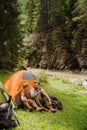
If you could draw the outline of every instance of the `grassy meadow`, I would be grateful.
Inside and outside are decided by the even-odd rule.
[[[78,86],[74,84],[72,84],[65,80],[57,78],[58,77],[47,77],[47,75],[45,81],[41,80],[43,81],[41,83],[46,92],[55,96],[61,100],[63,105],[63,110],[61,111],[57,111],[56,113],[46,112],[35,112],[37,111],[30,112],[26,110],[26,111],[22,109],[18,109],[17,112],[17,117],[20,123],[20,126],[13,128],[9,129],[12,130],[87,130],[87,93],[84,92],[86,91],[82,86]],[[4,81],[9,74],[10,73],[1,72],[0,75],[0,80],[3,81]]]

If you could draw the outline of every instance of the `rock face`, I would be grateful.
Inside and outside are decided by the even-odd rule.
[[[54,47],[53,49],[54,44],[50,42],[50,34],[47,33],[47,36],[46,34],[40,35],[38,36],[37,40],[35,39],[36,41],[33,42],[36,44],[32,44],[37,48],[37,52],[35,49],[35,53],[36,53],[33,57],[34,60],[31,59],[33,58],[28,59],[29,63],[28,65],[31,66],[39,68],[49,69],[62,70],[75,70],[73,69],[81,70],[81,72],[87,72],[87,45],[86,43],[82,43],[82,42],[77,45],[75,45],[74,49],[69,46],[70,47],[65,47],[61,45],[61,46],[54,49]],[[32,54],[33,56],[33,53]]]
[[[79,67],[82,72],[87,72],[87,43],[81,43],[81,47],[79,44],[77,48],[77,49],[75,53],[76,53],[76,58],[79,64]]]
[[[86,71],[87,69],[87,56],[83,56],[80,54],[79,56],[77,53],[77,57],[76,55],[80,68],[81,71]]]
[[[62,48],[60,49],[55,52],[48,52],[50,53],[46,52],[43,54],[39,63],[39,67],[42,68],[57,69],[64,70],[62,69],[67,69],[71,70],[74,69],[78,69],[79,67],[78,61],[77,60],[73,55],[73,53],[69,50],[65,48]]]

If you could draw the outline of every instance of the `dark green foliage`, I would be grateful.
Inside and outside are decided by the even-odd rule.
[[[28,32],[31,33],[36,31],[37,27],[37,23],[39,16],[40,5],[39,0],[28,0],[28,2],[26,6],[27,11],[28,15],[27,24],[26,22]]]
[[[85,0],[82,0],[84,1],[78,0],[76,4],[76,7],[73,12],[74,17],[73,18],[73,22],[75,26],[73,33],[74,37],[74,41],[76,46],[79,47],[80,51],[82,49],[83,43],[86,44],[87,40],[87,34],[86,36],[87,30],[87,18],[86,13],[87,13],[86,9],[87,5],[86,7],[87,3]]]
[[[18,64],[18,61],[19,53],[22,41],[22,35],[21,31],[20,22],[18,17],[20,13],[18,9],[17,0],[13,1],[15,0],[1,0],[0,3],[0,19],[1,17],[0,24],[0,60],[1,58],[0,63],[0,68],[12,69],[13,68]]]
[[[66,46],[66,47],[71,45],[71,40],[70,40],[72,36],[71,37],[72,20],[71,14],[72,12],[73,7],[75,3],[73,3],[69,0],[64,0],[66,1],[62,0],[58,1],[59,0],[37,0],[35,1],[29,1],[28,4],[28,12],[29,18],[28,22],[29,26],[29,32],[33,32],[32,33],[36,32],[41,33],[39,32],[44,33],[48,33],[46,32],[50,33],[50,43],[52,43],[53,48],[57,47],[62,46]]]
[[[46,62],[42,64],[47,64],[45,68],[47,68],[48,62],[49,59],[50,68],[52,69],[55,66],[58,68],[58,60],[59,60],[57,55],[60,55],[58,50],[63,49],[65,49],[65,51],[70,51],[70,55],[79,62],[82,57],[83,60],[87,55],[87,45],[86,47],[87,41],[87,13],[86,9],[87,1],[85,0],[72,0],[74,1],[68,0],[24,0],[26,1],[20,0],[1,0],[0,3],[0,60],[0,68],[4,68],[11,69],[16,67],[19,63],[21,61],[28,58],[29,60],[29,65],[31,64],[35,65],[35,67],[39,66],[42,62]],[[23,44],[22,39],[27,36],[26,35],[31,37],[30,33],[31,35],[32,33],[32,38],[30,38],[27,42]],[[77,59],[77,55],[79,55],[80,59]],[[51,64],[53,64],[57,61],[56,65]],[[38,62],[38,66],[36,62]],[[87,61],[86,58],[85,61]]]
[[[51,58],[49,54],[52,54],[53,52],[53,55],[58,54],[56,53],[60,48],[64,48],[70,50],[72,57],[74,56],[78,63],[81,60],[76,58],[76,56],[80,54],[81,52],[80,59],[82,56],[83,60],[85,56],[86,58],[87,48],[86,46],[87,42],[87,18],[86,13],[87,15],[86,7],[87,3],[86,0],[72,0],[74,1],[68,0],[37,0],[33,1],[29,1],[28,4],[28,11],[29,18],[28,23],[30,27],[29,28],[31,31],[28,32],[35,33],[39,33],[39,35],[36,35],[36,39],[37,40],[33,41],[33,47],[34,45],[37,49],[37,54],[41,55],[43,57],[38,62],[43,61],[44,63],[44,59],[47,63],[48,57],[46,54]],[[45,48],[45,53],[43,52],[43,48]],[[34,63],[34,64],[36,63],[36,59]],[[37,58],[36,55],[35,58]],[[42,50],[42,55],[41,53]],[[81,64],[80,62],[79,64]],[[33,56],[33,53],[32,54]]]

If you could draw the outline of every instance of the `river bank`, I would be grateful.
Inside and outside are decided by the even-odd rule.
[[[28,68],[29,71],[33,74],[37,75],[41,73],[42,73],[52,76],[56,76],[60,78],[66,79],[70,79],[68,80],[75,78],[83,79],[87,79],[87,74],[85,73],[86,74],[78,72],[74,71],[75,72],[71,71],[58,71],[48,70],[40,69],[32,68]]]
[[[49,76],[57,77],[62,79],[67,80],[71,83],[75,83],[75,84],[83,86],[87,89],[87,74],[85,73],[86,74],[82,73],[81,73],[77,71],[78,72],[74,71],[75,72],[71,71],[58,71],[48,70],[40,69],[32,68],[28,68],[28,69],[32,74],[37,75],[41,75],[45,74]]]

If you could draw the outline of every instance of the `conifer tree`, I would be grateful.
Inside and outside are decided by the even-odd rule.
[[[18,62],[18,58],[20,54],[19,55],[20,48],[22,44],[22,36],[20,24],[19,17],[20,14],[18,8],[17,0],[13,1],[15,0],[1,0],[0,3],[0,18],[1,16],[0,25],[0,55],[1,59],[0,62],[1,68],[11,69],[15,67],[16,66]]]

